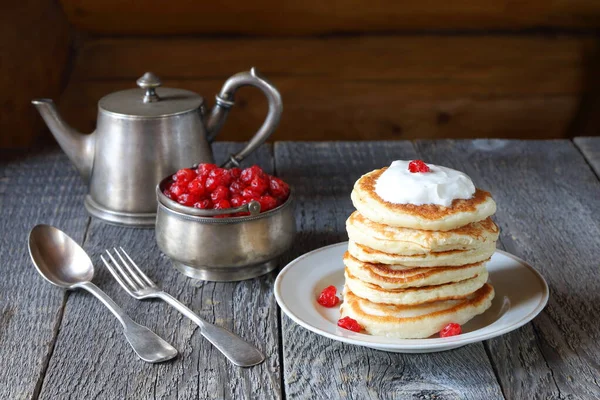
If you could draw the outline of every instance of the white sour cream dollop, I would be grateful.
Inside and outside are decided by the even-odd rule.
[[[388,202],[398,204],[411,204],[415,205],[434,204],[449,207],[455,199],[468,199],[472,197],[476,189],[471,179],[465,173],[448,168],[431,164],[427,164],[431,172],[418,173],[411,173],[408,168],[410,161],[397,160],[393,162],[387,170],[383,172],[377,180],[375,187],[375,191],[379,197]]]

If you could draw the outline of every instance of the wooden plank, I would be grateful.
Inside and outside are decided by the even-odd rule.
[[[401,83],[367,83],[316,81],[308,79],[278,78],[273,81],[283,94],[284,110],[281,123],[272,140],[346,140],[404,139],[453,137],[458,138],[483,137],[528,138],[553,137],[565,137],[571,118],[580,102],[576,95],[496,97],[456,94],[441,94],[436,98],[430,98],[432,88],[416,87]],[[121,82],[89,82],[84,85],[72,86],[66,92],[60,107],[69,123],[81,130],[88,132],[94,129],[96,117],[96,102],[105,94],[128,85]],[[242,88],[236,96],[236,107],[230,115],[220,136],[226,140],[246,140],[262,125],[267,109],[266,102],[261,93],[252,88]],[[208,98],[219,91],[223,82],[219,80],[177,81],[168,83],[202,93]]]
[[[380,398],[449,398],[492,399],[503,397],[483,345],[479,343],[446,352],[427,354],[402,354],[388,353],[345,344],[321,337],[297,325],[283,314],[282,319],[283,370],[286,396],[290,398],[347,398],[351,399]],[[285,260],[289,260],[318,247],[346,240],[345,221],[353,210],[350,195],[353,183],[365,172],[388,164],[395,159],[415,158],[415,152],[410,142],[390,142],[350,143],[345,142],[327,143],[275,143],[276,173],[293,186],[296,196],[296,218],[299,234],[292,250]]]
[[[477,140],[473,141],[416,141],[417,152],[424,160],[460,169],[470,175],[478,186],[491,191],[498,205],[496,220],[501,229],[500,241],[504,249],[528,261],[545,277],[550,287],[550,299],[547,307],[533,322],[516,331],[490,341],[486,344],[506,397],[510,399],[534,398],[600,398],[599,376],[600,372],[600,345],[596,339],[600,316],[598,268],[600,227],[600,184],[577,149],[568,141],[529,141]]]
[[[546,27],[596,27],[600,25],[600,8],[594,0],[562,1],[538,1],[491,0],[484,2],[474,2],[470,0],[442,1],[405,1],[381,0],[369,3],[358,0],[321,2],[317,0],[307,0],[300,2],[284,2],[272,0],[221,2],[195,2],[191,0],[130,2],[124,3],[118,0],[107,0],[100,2],[89,0],[60,0],[69,20],[76,28],[96,33],[116,35],[123,34],[157,35],[166,34],[213,34],[217,33],[236,34],[287,35],[318,34],[345,32],[394,32],[410,30],[483,29]]]
[[[245,398],[281,399],[277,309],[271,290],[275,274],[239,283],[212,283],[188,279],[174,270],[165,256],[160,253],[155,241],[154,230],[128,228],[112,226],[93,220],[84,246],[97,266],[95,282],[119,303],[135,321],[146,325],[172,343],[180,352],[179,357],[171,362],[155,365],[147,364],[137,359],[124,339],[117,321],[97,300],[85,293],[74,293],[69,297],[56,345],[40,395],[41,399],[72,398],[105,398],[114,399],[137,398],[217,398],[222,399]],[[104,250],[117,244],[124,247],[153,280],[204,318],[232,330],[259,347],[267,355],[267,360],[259,366],[247,369],[235,367],[200,335],[196,325],[162,302],[138,301],[128,296],[100,264],[99,256]],[[248,163],[256,162],[269,171],[273,170],[271,146],[263,146],[249,159]],[[216,158],[222,160],[240,145],[224,143],[216,145]]]
[[[31,263],[27,249],[28,234],[34,225],[41,223],[55,225],[79,241],[83,239],[89,219],[83,207],[82,200],[85,189],[78,175],[65,156],[57,150],[18,156],[13,153],[1,152],[0,173],[0,259],[2,263],[0,270],[0,397],[7,399],[30,399],[36,397],[43,379],[61,321],[66,296],[64,291],[52,286],[39,276]]]
[[[84,46],[76,60],[72,79],[60,103],[68,121],[82,131],[94,130],[98,100],[107,93],[134,87],[135,79],[144,72],[138,68],[143,65],[160,75],[166,86],[182,87],[203,94],[210,105],[227,77],[236,72],[249,69],[251,60],[281,91],[285,108],[280,128],[274,138],[280,140],[321,140],[325,134],[328,139],[385,139],[493,137],[519,138],[564,137],[579,106],[581,92],[586,84],[586,70],[597,39],[586,35],[553,37],[543,36],[410,36],[402,36],[295,39],[108,39],[94,40]],[[266,103],[261,93],[254,88],[244,88],[238,93],[236,107],[221,136],[231,140],[244,140],[260,126],[266,112]],[[157,53],[170,55],[166,58],[154,57]]]
[[[58,4],[54,1],[36,0],[25,0],[16,2],[4,3],[0,15],[0,48],[2,71],[0,75],[0,88],[4,94],[0,111],[0,148],[29,148],[41,138],[44,124],[31,104],[31,99],[38,97],[56,97],[62,92],[69,53],[69,25]]]
[[[600,177],[600,137],[578,137],[574,138],[574,142],[584,156],[586,160],[590,165],[593,169],[598,177]]]
[[[150,69],[165,80],[224,80],[235,72],[249,69],[253,65],[276,83],[281,78],[308,78],[322,84],[326,81],[400,83],[408,87],[422,88],[422,96],[437,97],[446,90],[454,93],[500,95],[535,94],[539,95],[580,93],[585,84],[583,80],[584,68],[596,48],[597,40],[594,35],[484,35],[477,36],[459,35],[396,35],[323,38],[231,38],[227,39],[173,38],[166,39],[154,38],[109,38],[90,40],[84,44],[74,62],[73,79],[77,81],[100,80],[124,80],[123,87],[135,87],[135,81],[144,71],[139,68]],[[204,94],[212,99],[212,92]]]

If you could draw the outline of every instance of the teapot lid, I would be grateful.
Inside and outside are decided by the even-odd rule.
[[[116,114],[123,116],[142,117],[164,117],[188,112],[196,110],[203,104],[203,98],[197,94],[188,90],[172,88],[162,88],[159,90],[156,89],[162,85],[160,80],[154,73],[147,72],[135,82],[141,89],[132,89],[115,92],[105,96],[99,102],[99,108],[103,111]]]

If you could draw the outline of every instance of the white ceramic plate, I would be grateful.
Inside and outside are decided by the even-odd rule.
[[[348,343],[391,352],[414,353],[423,353],[448,350],[495,337],[519,328],[537,316],[547,303],[549,295],[548,287],[542,276],[524,261],[508,253],[497,250],[487,265],[491,283],[495,290],[495,296],[490,309],[465,324],[461,335],[445,338],[433,337],[425,339],[400,339],[356,333],[338,327],[339,307],[331,309],[320,306],[316,301],[321,290],[330,285],[334,285],[341,294],[344,282],[344,268],[342,257],[347,248],[347,241],[318,249],[301,256],[290,263],[280,272],[275,282],[274,293],[277,301],[284,313],[301,326],[322,336]]]

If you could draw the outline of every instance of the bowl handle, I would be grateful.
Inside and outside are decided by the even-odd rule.
[[[170,209],[185,214],[203,217],[212,217],[227,214],[232,214],[240,212],[249,212],[251,216],[259,215],[261,208],[260,203],[254,199],[248,203],[238,207],[225,209],[201,209],[185,206],[167,197],[161,190],[161,183],[156,188],[156,192],[158,201]]]

